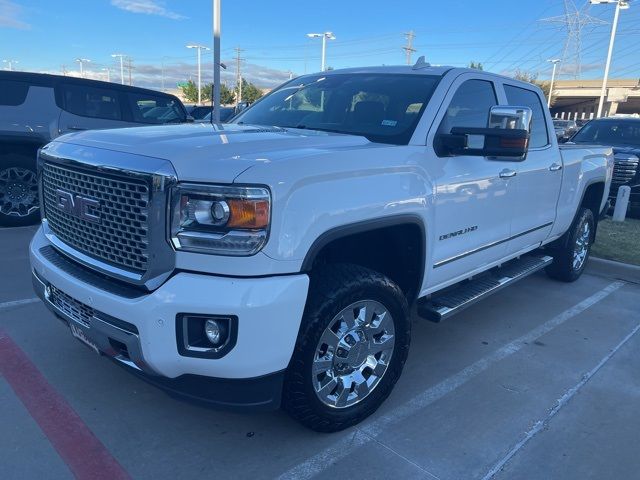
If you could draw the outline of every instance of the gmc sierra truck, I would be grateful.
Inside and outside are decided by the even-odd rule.
[[[345,69],[300,77],[287,82],[225,125],[194,124],[81,132],[58,137],[38,153],[43,222],[30,246],[34,288],[39,296],[81,342],[144,379],[175,394],[225,407],[268,409],[281,405],[297,420],[317,431],[335,431],[354,425],[374,412],[391,392],[402,371],[409,350],[411,327],[409,312],[414,303],[419,316],[438,322],[543,267],[554,280],[575,281],[583,272],[610,187],[614,163],[611,148],[587,145],[559,147],[542,92],[531,84],[477,70],[431,66],[421,61],[412,66]]]

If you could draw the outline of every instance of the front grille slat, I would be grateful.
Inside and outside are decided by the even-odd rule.
[[[149,187],[144,181],[85,171],[81,169],[64,167],[50,163],[45,163],[42,170],[43,195],[45,214],[50,229],[59,239],[71,247],[83,253],[117,267],[138,273],[143,273],[147,270],[149,261],[149,251],[148,227],[150,196]],[[73,195],[92,198],[99,202],[99,223],[91,222],[61,210],[57,205],[56,190],[60,189]]]
[[[90,326],[90,320],[95,314],[94,309],[74,299],[62,291],[52,285],[49,285],[50,292],[49,297],[49,301],[61,311],[74,320],[89,328]]]
[[[616,156],[614,159],[614,168],[612,182],[613,184],[622,185],[631,182],[635,177],[638,170],[639,161],[637,157],[625,155],[621,157]]]

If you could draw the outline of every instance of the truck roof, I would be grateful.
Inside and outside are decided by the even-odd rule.
[[[454,70],[457,74],[468,73],[482,74],[501,79],[507,80],[511,83],[519,83],[528,88],[539,88],[534,84],[496,73],[476,69],[441,65],[430,65],[426,64],[406,65],[355,67],[342,69],[330,70],[323,72],[312,73],[311,75],[317,75],[321,73],[324,75],[329,75],[350,73],[354,74],[359,73],[381,73],[404,74],[427,75],[442,76]]]
[[[53,87],[59,83],[76,84],[81,84],[89,86],[106,88],[130,92],[134,92],[157,95],[175,97],[175,95],[156,90],[139,87],[124,85],[117,83],[91,79],[51,74],[15,71],[0,71],[0,80],[11,81],[19,81],[35,85],[47,87]]]

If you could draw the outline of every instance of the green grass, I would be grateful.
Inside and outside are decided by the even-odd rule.
[[[596,241],[592,249],[592,255],[598,257],[636,265],[640,265],[640,220],[626,218],[625,222],[614,222],[608,218],[599,223]]]

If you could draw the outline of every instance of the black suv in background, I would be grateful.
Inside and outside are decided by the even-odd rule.
[[[188,122],[186,109],[177,97],[157,91],[92,80],[44,74],[0,71],[0,226],[15,226],[35,223],[39,216],[36,159],[37,150],[48,142],[62,134],[83,130]]]
[[[610,192],[611,205],[615,205],[615,200],[620,186],[627,185],[631,187],[631,193],[629,205],[630,214],[636,217],[640,216],[640,118],[620,118],[612,117],[592,120],[588,123],[570,139],[570,143],[583,144],[595,144],[613,147],[615,167]]]

